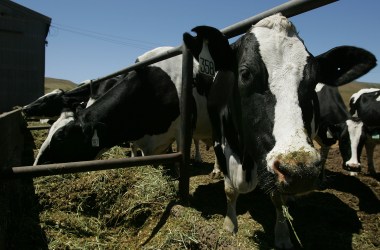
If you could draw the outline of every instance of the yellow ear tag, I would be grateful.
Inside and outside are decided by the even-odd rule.
[[[208,41],[207,40],[203,40],[203,46],[201,51],[199,55],[199,72],[206,75],[211,76],[213,77],[215,74],[215,65],[214,60],[213,60],[209,51],[208,45]]]
[[[99,138],[97,134],[97,130],[95,128],[94,133],[92,139],[92,147],[99,147]]]

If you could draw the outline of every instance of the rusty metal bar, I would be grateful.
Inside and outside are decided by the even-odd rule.
[[[190,101],[191,99],[193,83],[193,57],[185,45],[183,45],[182,60],[182,79],[181,102],[181,137],[179,145],[180,150],[183,154],[181,163],[180,172],[179,188],[181,199],[185,204],[188,200],[189,188],[189,172],[188,168],[190,161],[190,152],[192,132],[191,131],[191,115],[192,113]]]
[[[120,168],[124,168],[128,167],[139,166],[162,163],[171,163],[180,161],[182,157],[182,153],[178,152],[178,153],[139,157],[128,158],[124,159],[102,160],[75,162],[65,163],[51,164],[32,166],[13,167],[8,169],[1,170],[0,175],[0,179],[5,179],[27,177],[36,177],[63,174],[83,172],[91,171],[106,170]]]

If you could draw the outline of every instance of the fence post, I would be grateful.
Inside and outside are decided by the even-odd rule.
[[[191,118],[193,113],[191,109],[191,104],[190,102],[192,93],[193,71],[193,58],[188,49],[183,44],[182,49],[183,47],[182,78],[182,85],[180,105],[181,107],[180,111],[181,115],[181,138],[179,147],[182,154],[182,159],[180,167],[179,191],[182,202],[186,204],[188,202],[189,188],[189,173],[190,153],[191,139],[192,135],[191,126]]]
[[[36,249],[47,249],[46,241],[43,237],[43,232],[40,225],[38,210],[38,202],[34,192],[33,179],[24,179],[4,180],[0,179],[0,249],[29,249],[34,247]],[[21,110],[16,110],[11,112],[5,113],[0,115],[0,170],[2,171],[11,168],[12,166],[29,165],[33,163],[33,151],[34,143],[33,138],[29,131],[26,127],[26,123],[21,114]]]

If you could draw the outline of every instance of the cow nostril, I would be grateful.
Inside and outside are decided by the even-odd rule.
[[[278,160],[276,160],[273,164],[273,169],[278,178],[278,180],[281,184],[282,183],[286,182],[287,178],[289,178],[289,176],[287,176],[287,174],[281,166],[281,162]]]

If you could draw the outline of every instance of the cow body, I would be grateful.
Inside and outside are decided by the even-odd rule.
[[[201,155],[199,151],[199,141],[201,140],[206,143],[207,146],[213,146],[211,138],[212,132],[211,125],[206,106],[206,100],[205,96],[199,93],[196,88],[193,88],[192,95],[193,101],[192,101],[195,112],[193,119],[193,133],[192,135],[196,149],[195,158],[196,161],[201,161]],[[180,142],[180,115],[173,123],[166,133],[155,135],[146,135],[133,143],[134,147],[137,147],[141,149],[144,155],[160,154],[169,148],[174,141]],[[158,67],[164,69],[166,73],[170,76],[176,87],[179,98],[181,98],[182,84],[182,56],[178,56],[152,64],[152,66]],[[169,50],[173,47],[160,47],[145,53],[137,58],[137,62],[143,61]],[[220,169],[217,160],[215,160],[214,168],[211,174],[214,176],[220,175]],[[198,73],[198,63],[194,60],[193,74],[195,78]]]
[[[54,131],[54,135],[48,137],[47,145],[36,160],[35,164],[51,162],[63,162],[87,160],[93,159],[105,149],[124,142],[133,142],[133,149],[140,148],[144,155],[159,154],[166,152],[167,148],[176,140],[180,141],[180,115],[179,98],[181,98],[182,68],[182,56],[177,56],[161,62],[156,63],[141,70],[133,71],[119,81],[116,85],[87,108],[77,112],[75,120]],[[211,126],[206,107],[206,99],[194,89],[192,102],[196,113],[193,118],[193,140],[211,141]],[[171,47],[160,47],[140,56],[136,61],[141,61],[168,50]],[[92,146],[91,142],[95,132],[99,140],[99,146]],[[216,161],[214,171],[218,171],[218,165]],[[194,75],[197,69],[195,61]],[[75,144],[75,147],[70,148],[70,144]]]
[[[189,34],[184,34],[184,42],[194,56],[202,63],[206,61],[208,65],[214,65],[217,72],[211,82],[205,83],[207,96],[207,104],[213,131],[214,149],[225,178],[225,190],[227,198],[227,212],[223,226],[229,231],[237,233],[236,202],[239,194],[251,192],[258,184],[269,193],[276,208],[275,245],[279,248],[289,248],[293,246],[289,237],[289,231],[282,210],[288,196],[305,194],[316,187],[321,168],[321,160],[318,152],[311,143],[319,121],[318,100],[315,90],[317,82],[323,82],[330,85],[337,86],[356,78],[354,63],[345,56],[351,53],[362,53],[365,58],[373,56],[360,49],[349,47],[339,47],[314,58],[306,49],[292,23],[279,13],[262,20],[230,46],[227,39],[215,28],[200,25],[192,30],[198,34],[195,38]],[[208,51],[214,61],[201,57],[203,51]]]
[[[359,137],[360,136],[365,138],[365,146],[367,155],[368,169],[368,173],[372,175],[376,174],[373,158],[374,150],[377,144],[380,144],[380,89],[374,88],[370,88],[368,89],[362,89],[356,93],[351,96],[350,101],[350,114],[358,119],[358,125],[360,128],[357,133]],[[356,146],[358,151],[361,152],[362,146],[359,142],[352,147]],[[360,153],[358,158],[360,159]]]

